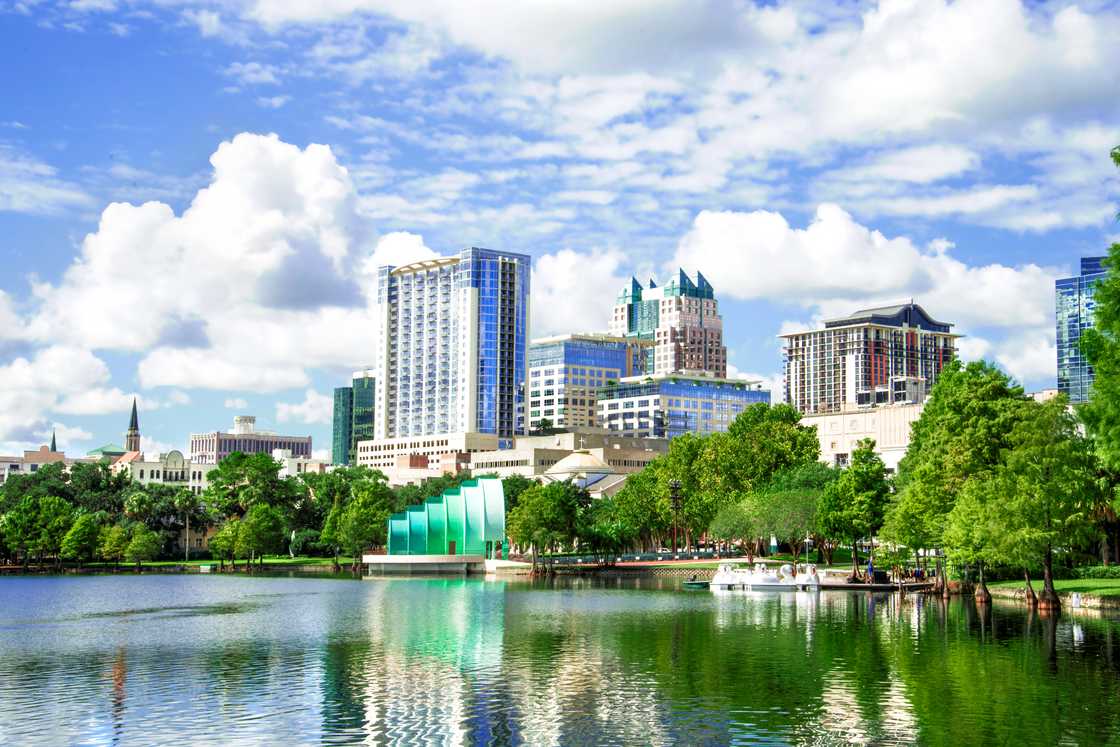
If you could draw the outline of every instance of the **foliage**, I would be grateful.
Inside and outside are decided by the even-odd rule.
[[[306,556],[317,555],[324,550],[320,541],[321,531],[313,529],[302,529],[294,532],[291,537],[289,545],[289,551],[295,556]],[[211,550],[213,551],[212,540],[211,542]]]
[[[129,545],[131,537],[130,527],[122,522],[115,525],[104,527],[100,532],[98,553],[104,560],[111,560],[117,563],[124,557]]]
[[[387,528],[387,522],[392,512],[395,496],[385,482],[366,482],[355,485],[353,497],[342,511],[337,527],[337,539],[339,547],[357,561],[362,551],[376,544],[384,544]]]
[[[744,500],[728,502],[715,516],[709,528],[709,535],[717,540],[729,543],[741,543],[745,541],[750,541],[762,534],[754,515]]]
[[[235,555],[245,557],[252,561],[267,553],[278,551],[283,542],[283,519],[278,509],[262,501],[257,501],[250,507],[240,522],[234,551]]]
[[[100,515],[82,512],[74,521],[64,537],[61,546],[61,553],[63,557],[81,561],[91,559],[97,553],[99,546],[101,527]]]
[[[1078,579],[1120,579],[1120,565],[1116,565],[1104,566],[1099,565],[1095,566],[1085,566],[1077,567],[1072,570],[1072,575]]]
[[[943,547],[946,518],[953,507],[956,497],[970,477],[992,469],[1008,446],[1008,436],[1015,421],[1018,406],[1024,399],[1023,390],[992,364],[982,361],[964,364],[955,360],[946,365],[934,386],[919,418],[912,426],[910,445],[900,464],[896,484],[898,491],[885,516],[883,537],[915,549]]]
[[[532,486],[521,494],[518,506],[507,518],[507,532],[514,541],[523,546],[533,545],[535,559],[536,553],[545,548],[557,548],[574,543],[581,532],[586,512],[590,509],[591,499],[587,491],[567,481]]]
[[[211,537],[208,543],[211,554],[220,560],[233,560],[237,549],[237,541],[240,529],[240,519],[233,518],[225,521],[215,534]]]
[[[155,559],[159,554],[164,541],[160,534],[139,523],[134,529],[124,553],[125,558],[130,562],[135,562],[139,568],[141,562]]]
[[[280,478],[281,465],[268,454],[262,453],[248,455],[240,452],[234,452],[222,460],[207,476],[209,484],[204,494],[206,503],[219,515],[224,517],[245,516],[252,507],[259,504],[275,507],[289,507],[295,504],[304,489],[296,478]]]
[[[862,440],[852,454],[851,465],[823,490],[818,508],[818,528],[823,536],[845,541],[853,547],[853,567],[858,566],[858,553],[855,546],[859,539],[875,534],[882,525],[889,492],[884,463],[874,451],[875,442],[870,439]]]
[[[507,477],[502,480],[507,516],[518,504],[520,495],[527,489],[537,484],[536,480],[521,475],[515,474]]]

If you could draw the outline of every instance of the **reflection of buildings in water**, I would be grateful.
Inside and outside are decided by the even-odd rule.
[[[118,742],[123,737],[126,693],[127,665],[124,647],[118,647],[111,670],[112,685],[111,708],[111,716],[113,725],[114,743]]]
[[[504,583],[481,583],[459,579],[407,579],[366,582],[374,588],[367,605],[369,637],[373,651],[362,661],[356,684],[360,692],[365,738],[374,743],[417,743],[462,744],[477,742],[476,735],[508,733],[508,720],[496,712],[508,708],[508,697],[492,697],[496,689],[501,696],[504,686],[497,675],[501,667]]]

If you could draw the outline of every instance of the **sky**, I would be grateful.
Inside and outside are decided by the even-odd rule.
[[[330,449],[331,390],[372,361],[375,269],[480,246],[533,256],[531,335],[605,330],[616,294],[631,277],[661,280],[679,268],[703,272],[717,290],[732,374],[781,386],[781,335],[870,305],[915,299],[935,318],[955,324],[962,358],[992,360],[1031,390],[1055,386],[1054,281],[1119,239],[1120,174],[1108,158],[1120,138],[1120,10],[1115,3],[997,0],[753,3],[747,0],[426,0],[69,0],[0,0],[0,454],[45,444],[53,431],[71,456],[123,438],[131,399],[138,397],[144,450],[186,449],[189,433],[229,428],[236,414],[255,414],[260,428],[313,437],[317,453]]]

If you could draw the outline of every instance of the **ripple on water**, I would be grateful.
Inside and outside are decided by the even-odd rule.
[[[981,614],[967,604],[866,595],[703,595],[633,589],[544,589],[516,583],[434,580],[341,583],[311,579],[170,577],[0,580],[0,744],[522,744],[872,744],[1107,741],[1120,722],[1115,646],[1119,641],[1115,621],[1063,618],[1052,623],[1004,609]]]

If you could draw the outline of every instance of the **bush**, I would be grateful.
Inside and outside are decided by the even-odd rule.
[[[1120,565],[1112,565],[1108,566],[1098,565],[1093,566],[1083,566],[1072,569],[1074,578],[1083,579],[1120,579]]]
[[[305,529],[296,531],[290,543],[290,547],[292,554],[300,556],[308,556],[326,554],[329,552],[319,542],[320,536],[320,532],[313,529]]]

